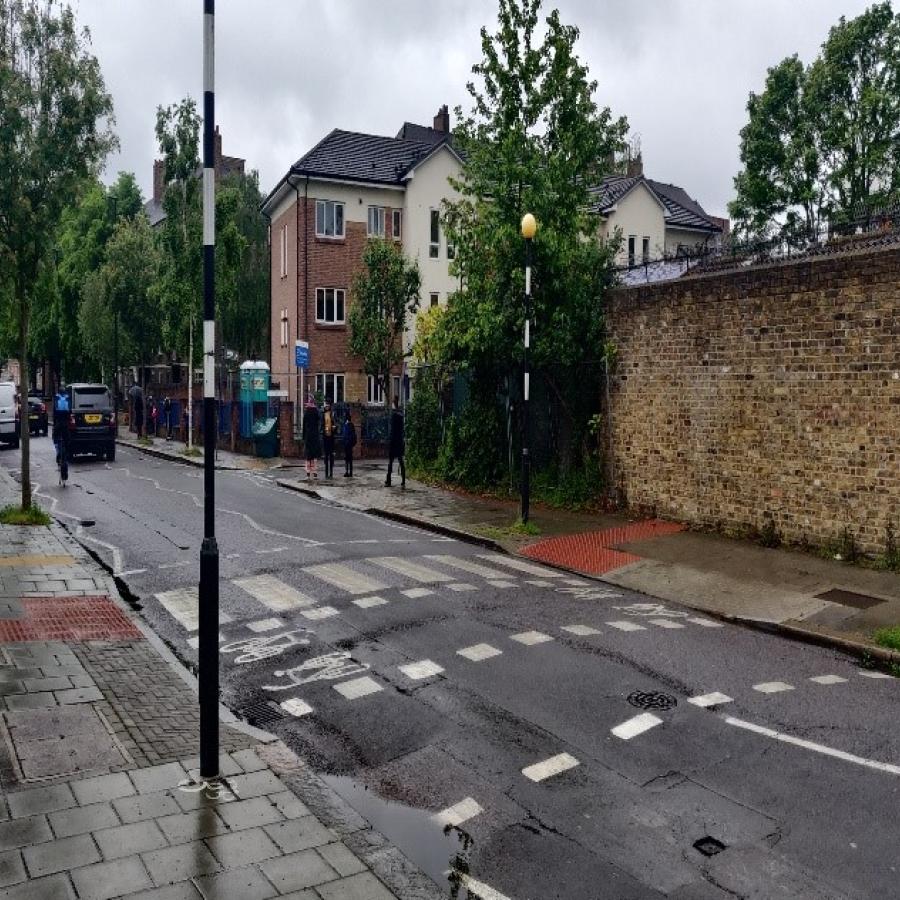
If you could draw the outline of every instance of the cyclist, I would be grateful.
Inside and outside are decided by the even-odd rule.
[[[69,457],[68,438],[70,408],[68,396],[65,386],[61,385],[55,398],[53,420],[53,441],[56,448],[56,461],[59,468],[59,484],[65,487],[68,477],[68,461]]]

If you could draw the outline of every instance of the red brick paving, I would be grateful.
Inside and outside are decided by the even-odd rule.
[[[108,597],[101,596],[88,597],[64,597],[24,598],[19,601],[24,608],[25,616],[19,619],[0,620],[0,643],[47,640],[64,641],[108,640],[142,640],[143,635]]]
[[[632,542],[677,533],[685,530],[685,525],[657,520],[645,520],[624,526],[593,532],[575,534],[545,539],[525,548],[521,553],[534,559],[592,574],[603,574],[639,560],[639,556],[613,549],[618,546]]]

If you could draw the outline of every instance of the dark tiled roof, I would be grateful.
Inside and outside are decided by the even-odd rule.
[[[435,149],[441,142],[427,142],[349,132],[335,129],[304,156],[293,165],[292,172],[296,174],[390,184],[399,184],[412,167]]]
[[[166,216],[162,203],[152,198],[144,204],[144,211],[149,221],[151,226],[155,226],[165,220]]]
[[[439,143],[448,137],[446,133],[427,126],[423,126],[415,123],[405,122],[395,137],[399,139],[434,144]]]

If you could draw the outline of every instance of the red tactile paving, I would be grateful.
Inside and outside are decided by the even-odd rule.
[[[133,640],[142,639],[143,635],[108,597],[102,596],[87,597],[40,597],[24,598],[19,601],[26,615],[19,619],[0,620],[0,643],[47,640],[63,641],[110,640]]]
[[[546,539],[526,547],[521,553],[534,559],[592,574],[602,574],[639,560],[638,556],[613,549],[618,546],[632,542],[680,532],[686,528],[681,524],[656,520],[646,520],[620,527],[600,531],[568,535]]]

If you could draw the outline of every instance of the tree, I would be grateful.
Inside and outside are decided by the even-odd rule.
[[[383,390],[388,408],[391,404],[390,371],[403,360],[402,338],[406,327],[407,315],[414,314],[418,306],[421,280],[417,264],[408,261],[396,242],[379,239],[372,239],[367,242],[363,256],[364,270],[355,278],[352,289],[349,316],[350,335],[348,344],[351,353],[363,359],[365,372],[377,379]]]
[[[98,61],[89,51],[90,32],[78,29],[70,6],[55,0],[0,0],[0,217],[0,282],[11,284],[16,308],[17,341],[21,370],[21,408],[27,411],[29,323],[34,288],[42,269],[49,264],[49,251],[62,209],[80,181],[96,173],[115,141],[111,132],[112,102],[105,88]],[[22,508],[26,510],[32,506],[28,428],[23,427],[21,444]]]

